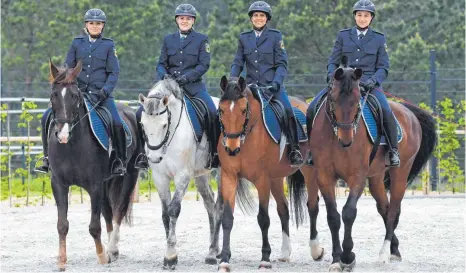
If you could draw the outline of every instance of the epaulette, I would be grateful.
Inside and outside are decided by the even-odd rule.
[[[108,40],[113,41],[111,38],[103,37],[102,36],[102,40]]]
[[[269,31],[278,33],[282,33],[278,30],[274,29],[269,29]]]
[[[374,33],[384,36],[384,33],[374,30],[373,31]]]
[[[341,32],[349,31],[352,29],[350,28],[346,28],[348,29],[343,29],[339,31]]]
[[[250,30],[248,31],[242,32],[240,35],[252,33],[253,31],[254,30]]]

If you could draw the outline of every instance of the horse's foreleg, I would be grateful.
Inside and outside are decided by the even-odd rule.
[[[338,212],[337,207],[335,196],[335,187],[336,181],[333,175],[329,174],[322,170],[318,170],[318,182],[319,188],[324,199],[326,205],[327,215],[327,219],[328,225],[330,229],[332,238],[332,263],[329,268],[329,271],[342,271],[340,263],[342,250],[340,243],[339,232],[341,224],[340,215]]]
[[[268,232],[270,225],[270,220],[268,212],[269,201],[270,197],[271,188],[270,184],[271,182],[269,178],[265,176],[260,178],[259,181],[255,184],[258,191],[259,203],[259,212],[257,218],[259,226],[261,230],[263,243],[262,244],[262,256],[259,268],[263,268],[268,269],[272,267],[270,260],[271,249],[268,238]]]
[[[390,203],[388,208],[386,224],[386,233],[384,243],[381,250],[379,254],[379,261],[384,263],[388,263],[391,257],[394,260],[401,260],[401,255],[398,250],[399,241],[396,237],[394,232],[398,224],[400,214],[401,210],[401,202],[404,196],[405,190],[406,190],[407,178],[409,171],[407,168],[400,167],[398,168],[392,168],[390,171]]]
[[[215,203],[214,194],[209,184],[210,174],[208,174],[195,178],[195,183],[198,190],[203,199],[204,205],[208,214],[210,231],[210,242],[209,251],[204,261],[208,264],[217,264],[217,260],[216,257],[219,253],[218,238],[219,233],[215,234],[215,223],[217,215],[215,213]]]
[[[168,240],[170,220],[170,218],[168,214],[168,209],[171,201],[170,184],[170,178],[162,174],[157,173],[153,169],[152,173],[153,177],[161,203],[162,207],[162,221],[164,226],[166,238]],[[165,262],[166,260],[164,257],[164,265],[165,267]]]
[[[365,177],[349,177],[347,180],[350,190],[346,203],[342,210],[342,217],[344,224],[344,237],[342,245],[343,251],[341,258],[342,265],[344,270],[352,270],[354,267],[356,262],[355,255],[352,251],[354,244],[352,238],[352,228],[357,215],[357,203],[364,189],[365,185]]]
[[[224,206],[222,222],[223,234],[223,243],[221,255],[221,259],[218,268],[219,272],[230,272],[230,266],[229,261],[231,257],[230,244],[230,239],[231,231],[233,226],[234,218],[233,213],[234,213],[236,193],[238,184],[238,178],[236,174],[231,174],[226,172],[222,170],[220,189],[222,197],[224,202]]]
[[[276,202],[277,206],[277,212],[280,218],[282,230],[282,242],[281,253],[278,260],[284,262],[289,262],[291,253],[291,245],[289,233],[289,221],[290,217],[289,213],[288,202],[285,197],[284,190],[283,179],[279,178],[272,181],[271,192]]]
[[[52,189],[54,197],[56,202],[58,213],[57,229],[59,236],[59,248],[57,260],[57,266],[60,271],[64,271],[66,264],[67,260],[66,247],[66,237],[68,233],[69,227],[69,223],[67,219],[68,205],[68,197],[69,187],[61,185],[57,179],[53,175],[52,180]]]
[[[311,256],[314,260],[322,260],[324,253],[324,249],[320,245],[317,229],[317,218],[319,211],[319,204],[318,189],[316,173],[315,169],[312,167],[304,167],[300,170],[302,172],[306,182],[306,186],[308,194],[308,199],[307,203],[310,220],[310,239],[309,244]]]
[[[174,193],[173,197],[168,208],[169,224],[169,228],[167,240],[167,248],[164,260],[164,267],[172,269],[176,267],[178,260],[176,248],[177,239],[176,236],[176,225],[181,209],[181,203],[187,190],[190,181],[190,177],[185,175],[179,175],[175,177],[175,181],[176,189]]]
[[[111,236],[111,234],[113,230],[113,225],[112,221],[113,215],[111,206],[110,201],[106,193],[107,189],[104,190],[104,195],[102,205],[102,214],[106,223],[106,228],[109,242],[110,242]]]
[[[95,243],[98,260],[99,264],[105,264],[110,262],[110,258],[105,250],[105,248],[101,240],[101,223],[100,219],[102,207],[102,192],[101,188],[102,184],[96,185],[90,190],[86,190],[90,193],[91,203],[91,219],[89,227],[89,233],[93,238]],[[94,182],[97,184],[98,182]]]

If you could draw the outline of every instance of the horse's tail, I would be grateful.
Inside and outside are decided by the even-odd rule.
[[[104,190],[105,198],[108,200],[109,204],[114,212],[116,211],[121,214],[124,214],[124,223],[131,227],[133,223],[132,210],[133,203],[132,200],[132,194],[134,189],[135,183],[128,183],[126,180],[131,178],[127,177],[117,177],[104,182]],[[130,185],[128,184],[132,184],[132,188]],[[120,200],[122,198],[125,200]]]
[[[416,156],[407,179],[408,187],[415,178],[421,171],[423,169],[427,162],[433,154],[437,144],[436,122],[432,115],[425,111],[415,106],[405,103],[402,104],[411,111],[418,119],[421,126],[422,132],[422,136],[420,148]],[[390,181],[387,173],[385,176],[385,188],[388,189],[390,185]]]
[[[257,206],[253,196],[250,191],[250,186],[251,182],[246,179],[242,178],[238,180],[238,185],[236,195],[236,202],[239,207],[241,211],[248,215],[252,215],[255,214]]]
[[[287,177],[288,187],[290,198],[290,204],[294,207],[295,221],[297,228],[300,224],[304,223],[305,217],[304,213],[306,208],[307,194],[306,190],[305,179],[301,171],[299,170]],[[291,211],[293,212],[293,208]]]

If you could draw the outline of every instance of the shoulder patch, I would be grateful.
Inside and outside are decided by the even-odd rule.
[[[118,59],[117,52],[117,51],[115,47],[114,48],[114,53],[115,57],[117,57]]]
[[[205,45],[205,51],[208,53],[210,53],[210,46],[208,42],[206,42]]]
[[[284,50],[285,50],[285,48],[284,41],[282,40],[280,40],[279,44],[281,49]]]

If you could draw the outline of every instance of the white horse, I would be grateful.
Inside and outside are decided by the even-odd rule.
[[[176,238],[175,228],[181,208],[181,202],[188,188],[191,178],[195,178],[195,183],[198,190],[203,199],[208,215],[210,227],[210,247],[204,262],[210,264],[217,264],[217,255],[220,253],[218,243],[221,220],[221,215],[223,211],[223,203],[221,199],[214,200],[214,194],[209,184],[210,172],[213,170],[205,169],[209,154],[209,148],[205,131],[202,137],[201,142],[198,144],[190,123],[183,97],[183,93],[177,83],[171,79],[165,79],[157,83],[150,91],[147,98],[140,93],[139,100],[144,108],[141,118],[146,141],[146,152],[152,172],[153,177],[162,203],[162,217],[167,239],[167,247],[164,259],[164,267],[174,269],[177,263]],[[172,199],[170,189],[170,180],[174,180],[176,188]],[[213,97],[214,102],[218,108],[218,98]]]

